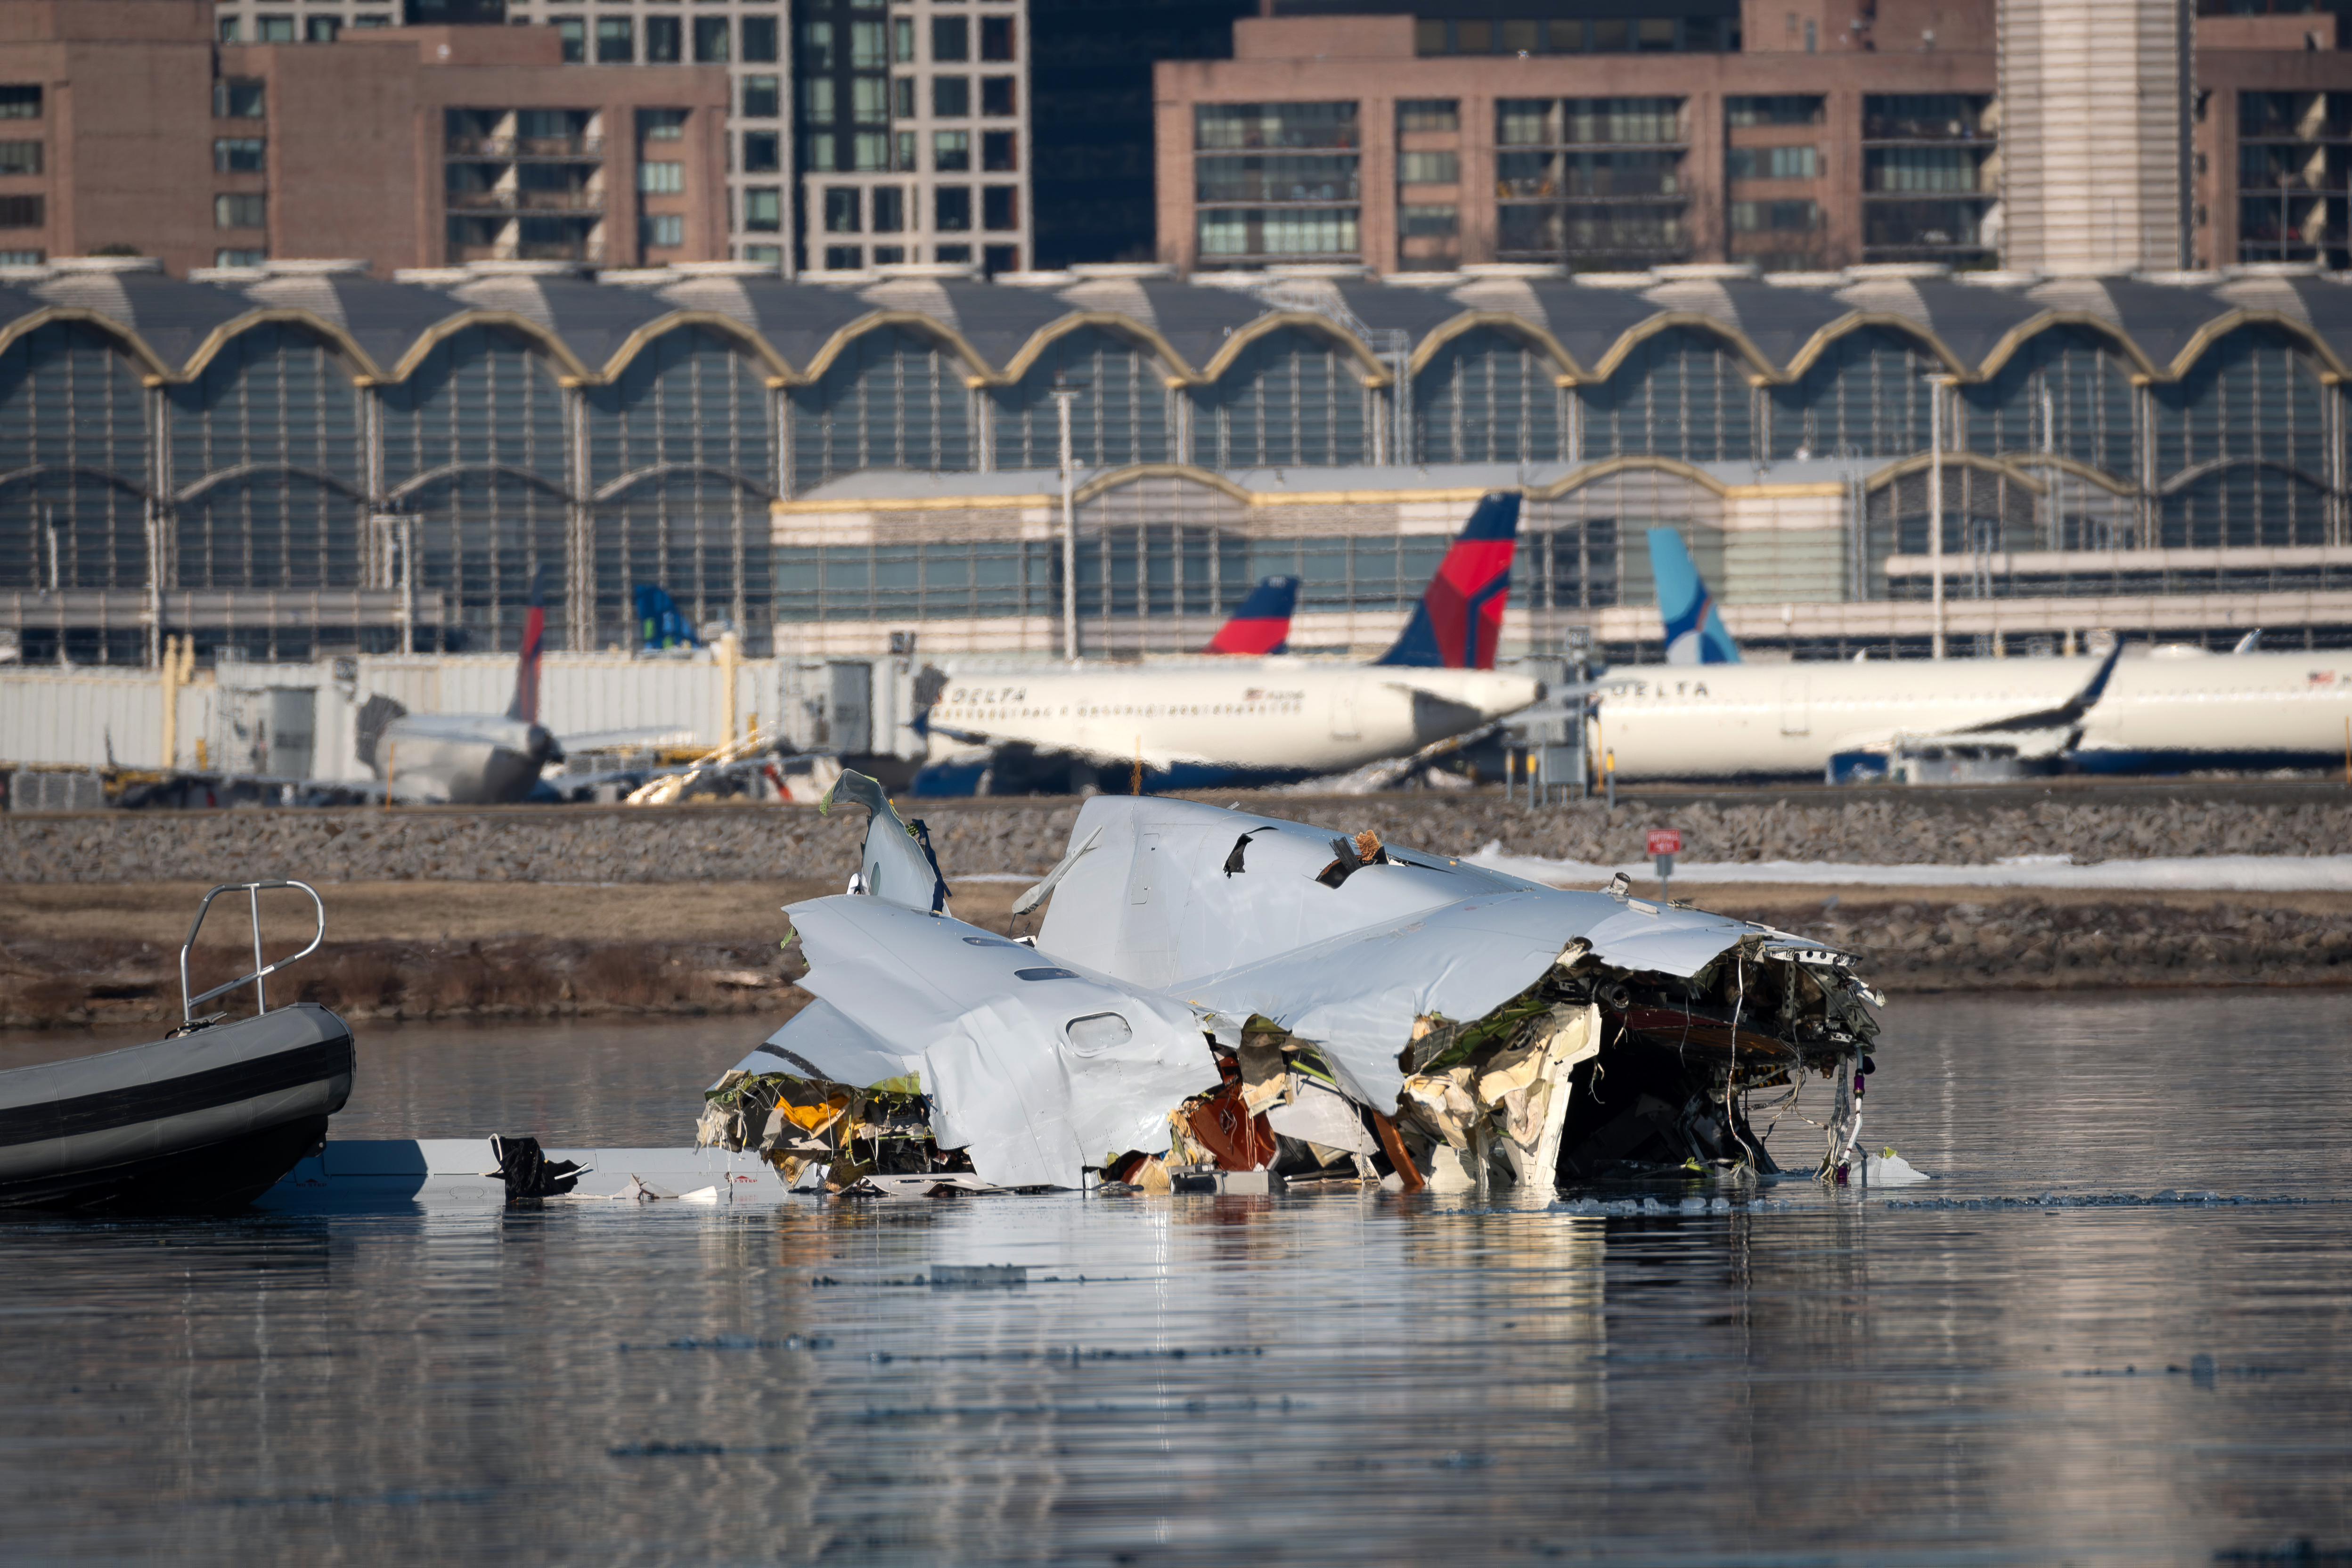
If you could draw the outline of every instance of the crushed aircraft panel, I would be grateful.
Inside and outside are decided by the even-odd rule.
[[[935,1152],[963,1151],[977,1179],[1003,1186],[1078,1186],[1089,1168],[1159,1189],[1183,1169],[1251,1170],[1466,1191],[1692,1165],[1738,1176],[1776,1169],[1748,1114],[1753,1094],[1782,1090],[1767,1110],[1786,1116],[1810,1075],[1832,1079],[1822,1173],[1840,1181],[1853,1162],[1877,997],[1853,974],[1853,956],[1768,927],[1609,891],[1564,891],[1349,833],[1178,801],[1099,796],[1082,808],[1064,859],[1014,909],[1050,902],[1034,948],[953,921],[928,852],[869,782],[845,773],[843,793],[870,808],[862,891],[792,906],[818,1000],[743,1064],[744,1074],[801,1073],[812,1086],[917,1083]],[[719,1119],[713,1140],[751,1135],[743,1118]]]

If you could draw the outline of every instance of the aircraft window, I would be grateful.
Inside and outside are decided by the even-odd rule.
[[[1132,1037],[1133,1031],[1126,1020],[1118,1014],[1107,1012],[1086,1016],[1070,1020],[1065,1028],[1073,1048],[1080,1056],[1093,1056],[1104,1050],[1125,1043]]]

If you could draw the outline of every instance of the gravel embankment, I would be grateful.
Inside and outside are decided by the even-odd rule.
[[[669,882],[844,877],[854,862],[864,814],[767,807],[644,809],[160,812],[0,817],[0,882],[212,881],[287,875],[319,881]],[[2352,855],[2352,802],[2262,804],[2190,799],[2121,804],[2051,799],[2020,806],[1988,807],[1893,795],[1826,802],[1690,803],[1669,811],[1625,805],[1529,808],[1490,795],[1424,795],[1339,799],[1240,796],[1245,807],[1357,829],[1369,825],[1394,842],[1434,852],[1464,855],[1496,840],[1507,853],[1605,863],[1641,859],[1646,828],[1671,824],[1683,829],[1685,861],[1796,860],[1932,865],[1989,864],[2008,856],[2070,854],[2083,861],[2216,855]],[[927,817],[950,880],[963,873],[1044,871],[1062,855],[1076,803],[906,803],[906,813]]]

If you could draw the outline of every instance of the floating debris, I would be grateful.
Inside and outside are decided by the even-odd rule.
[[[1865,1157],[1857,1145],[1882,997],[1856,976],[1854,955],[1770,927],[1608,891],[1565,891],[1350,833],[1171,799],[1097,796],[1079,812],[1064,859],[1013,906],[1047,910],[1034,939],[1013,940],[959,921],[920,825],[902,821],[874,781],[845,772],[832,794],[868,810],[864,848],[849,892],[787,906],[816,999],[707,1092],[697,1144],[758,1152],[795,1189],[899,1198],[1088,1186],[1150,1192],[1270,1192],[1291,1181],[1475,1194],[1645,1171],[1693,1173],[1736,1186],[1778,1172],[1764,1138],[1783,1118],[1821,1130],[1820,1179],[1832,1184],[1925,1179],[1889,1150]],[[1826,1085],[1810,1109],[1799,1103],[1812,1079]]]

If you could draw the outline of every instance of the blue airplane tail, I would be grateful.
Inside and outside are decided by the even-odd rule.
[[[1650,528],[1646,533],[1666,646],[1666,663],[1677,665],[1740,663],[1741,656],[1679,532],[1672,528]]]
[[[634,589],[635,610],[639,628],[640,647],[654,648],[701,647],[692,625],[664,589],[656,585],[638,584]]]
[[[1375,664],[1385,666],[1493,669],[1506,606],[1521,500],[1517,493],[1496,491],[1483,497],[1439,566],[1398,641]]]

